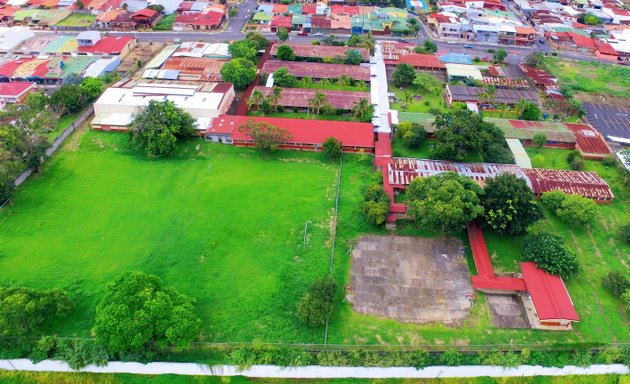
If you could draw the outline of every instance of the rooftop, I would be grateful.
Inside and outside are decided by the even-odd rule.
[[[579,321],[579,317],[562,279],[557,276],[549,274],[536,266],[536,264],[531,262],[521,263],[521,268],[528,291],[540,320],[562,320]]]
[[[281,94],[280,105],[289,107],[308,108],[310,100],[316,97],[317,92],[323,94],[326,98],[327,102],[336,108],[349,110],[353,108],[354,103],[363,98],[370,100],[370,92],[364,92],[343,91],[331,90],[322,90],[306,88],[283,88]],[[262,92],[266,96],[273,92],[272,88],[260,86],[253,88]]]
[[[333,58],[337,56],[343,57],[348,50],[355,50],[360,53],[365,61],[369,61],[369,51],[364,48],[360,48],[341,46],[329,46],[305,44],[283,43],[274,43],[271,49],[271,55],[275,56],[280,45],[287,45],[292,48],[296,56],[303,57],[315,57],[322,58],[326,57]]]
[[[272,73],[282,67],[286,67],[289,73],[297,77],[325,78],[334,79],[341,77],[342,75],[346,75],[355,80],[370,81],[370,72],[369,68],[360,66],[339,64],[313,63],[294,62],[277,60],[272,59],[265,62],[262,68],[262,72],[267,73]]]

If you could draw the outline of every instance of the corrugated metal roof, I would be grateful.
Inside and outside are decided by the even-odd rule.
[[[516,139],[506,139],[507,144],[511,151],[517,165],[523,168],[532,168],[532,164],[528,155],[520,140]]]

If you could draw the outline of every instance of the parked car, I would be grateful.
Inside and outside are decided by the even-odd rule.
[[[322,36],[323,36],[323,33],[318,32],[311,35],[314,36],[319,36],[317,37]]]
[[[468,49],[472,49],[475,47],[471,44],[466,44],[464,45],[463,46],[463,47]]]

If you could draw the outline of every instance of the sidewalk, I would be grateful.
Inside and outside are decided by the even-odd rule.
[[[325,367],[317,366],[295,367],[288,368],[284,367],[260,365],[241,370],[234,366],[224,365],[212,366],[190,363],[153,363],[145,364],[130,362],[111,362],[105,367],[89,366],[81,370],[82,372],[101,373],[123,373],[156,375],[161,374],[195,375],[200,376],[242,376],[256,378],[284,378],[305,379],[328,378],[433,378],[476,377],[487,376],[491,377],[544,376],[585,375],[620,374],[630,374],[630,369],[622,364],[602,365],[593,365],[589,367],[583,367],[567,366],[563,368],[547,368],[539,366],[521,366],[513,368],[507,368],[492,366],[462,366],[458,367],[434,366],[418,370],[414,368],[404,368]],[[16,359],[14,360],[0,360],[0,369],[11,370],[50,372],[73,372],[65,362],[46,360],[34,365],[29,359]]]

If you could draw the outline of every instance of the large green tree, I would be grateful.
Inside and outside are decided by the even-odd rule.
[[[407,189],[407,196],[409,203],[408,212],[421,227],[433,230],[437,230],[445,234],[455,232],[464,228],[467,223],[482,215],[484,210],[480,200],[483,190],[471,179],[452,172],[447,172],[429,177],[420,177],[413,180]]]
[[[129,130],[129,140],[132,145],[137,148],[142,149],[150,156],[161,156],[170,153],[175,149],[177,138],[192,136],[195,130],[195,120],[191,115],[175,105],[172,101],[164,101],[150,100],[148,106],[141,109],[134,119]]]
[[[42,327],[47,321],[56,320],[65,316],[72,310],[73,304],[66,292],[58,289],[54,289],[46,291],[40,291],[28,288],[20,287],[9,287],[0,289],[0,336],[7,337],[16,337],[33,336],[40,332]]]
[[[256,50],[263,50],[267,48],[269,42],[262,34],[255,32],[250,32],[246,35],[246,39],[252,43],[252,46],[254,46]]]
[[[233,59],[241,58],[247,60],[253,60],[257,52],[255,43],[249,40],[238,40],[230,43],[228,47],[228,51]]]
[[[425,140],[427,135],[427,131],[419,123],[406,121],[398,124],[396,127],[395,137],[400,140],[401,140],[404,145],[409,148],[416,148],[420,147]]]
[[[157,347],[173,346],[179,348],[186,347],[198,336],[201,322],[194,309],[194,300],[171,287],[165,287],[159,277],[138,272],[128,272],[121,275],[109,284],[104,296],[96,309],[95,331],[98,342],[107,348],[109,352],[121,355],[147,352]]]
[[[370,103],[370,101],[366,98],[361,98],[353,103],[352,112],[355,119],[362,122],[368,122],[372,120],[375,109],[375,105]]]
[[[395,69],[392,73],[392,80],[395,86],[400,87],[405,87],[411,85],[414,80],[416,73],[413,67],[409,64],[405,63],[402,63],[397,65]]]
[[[281,45],[278,49],[276,55],[278,59],[286,61],[292,61],[296,59],[295,53],[294,52],[291,46],[287,45]]]
[[[80,85],[64,85],[52,94],[49,100],[50,105],[56,110],[61,112],[62,115],[76,113],[82,110],[87,105],[88,99]]]
[[[523,120],[534,121],[538,121],[542,119],[542,114],[540,108],[536,104],[531,102],[527,102],[524,106],[522,111],[521,113],[521,117]]]
[[[234,84],[234,87],[239,90],[244,90],[256,79],[256,65],[250,60],[240,58],[236,58],[223,65],[221,69],[221,75],[224,81]]]
[[[390,198],[384,190],[382,185],[377,183],[373,183],[368,186],[364,192],[364,199],[363,210],[367,217],[368,223],[375,225],[380,225],[384,223],[389,212]]]
[[[257,123],[250,119],[245,123],[238,127],[239,131],[251,137],[254,142],[255,147],[260,150],[266,152],[271,152],[277,150],[280,144],[289,140],[293,137],[288,130],[263,122]]]
[[[102,80],[100,78],[88,77],[81,82],[80,87],[83,92],[89,101],[93,101],[102,93],[104,85]]]
[[[289,39],[289,33],[287,29],[283,27],[279,27],[276,33],[276,35],[280,42],[284,42]]]
[[[297,78],[293,75],[289,74],[287,67],[280,67],[275,71],[273,75],[274,79],[274,85],[281,87],[286,87],[290,88],[295,86],[297,83]]]
[[[363,57],[359,51],[355,49],[351,49],[347,51],[346,52],[343,60],[344,64],[353,65],[359,65],[362,61],[363,63]]]
[[[526,261],[532,261],[537,263],[538,267],[551,274],[557,275],[566,280],[573,278],[578,274],[580,269],[576,254],[571,250],[567,248],[563,238],[555,234],[543,231],[543,232],[531,234],[524,238],[523,256]]]
[[[539,205],[534,199],[534,194],[524,179],[517,177],[512,174],[503,174],[494,178],[490,178],[486,180],[482,202],[486,223],[492,228],[500,234],[507,235],[520,235],[524,233],[530,225],[543,218],[542,210]]]
[[[424,91],[431,93],[436,94],[440,93],[442,89],[442,83],[437,79],[433,76],[427,73],[421,72],[417,72],[412,81],[413,85],[415,85],[419,90]]]

